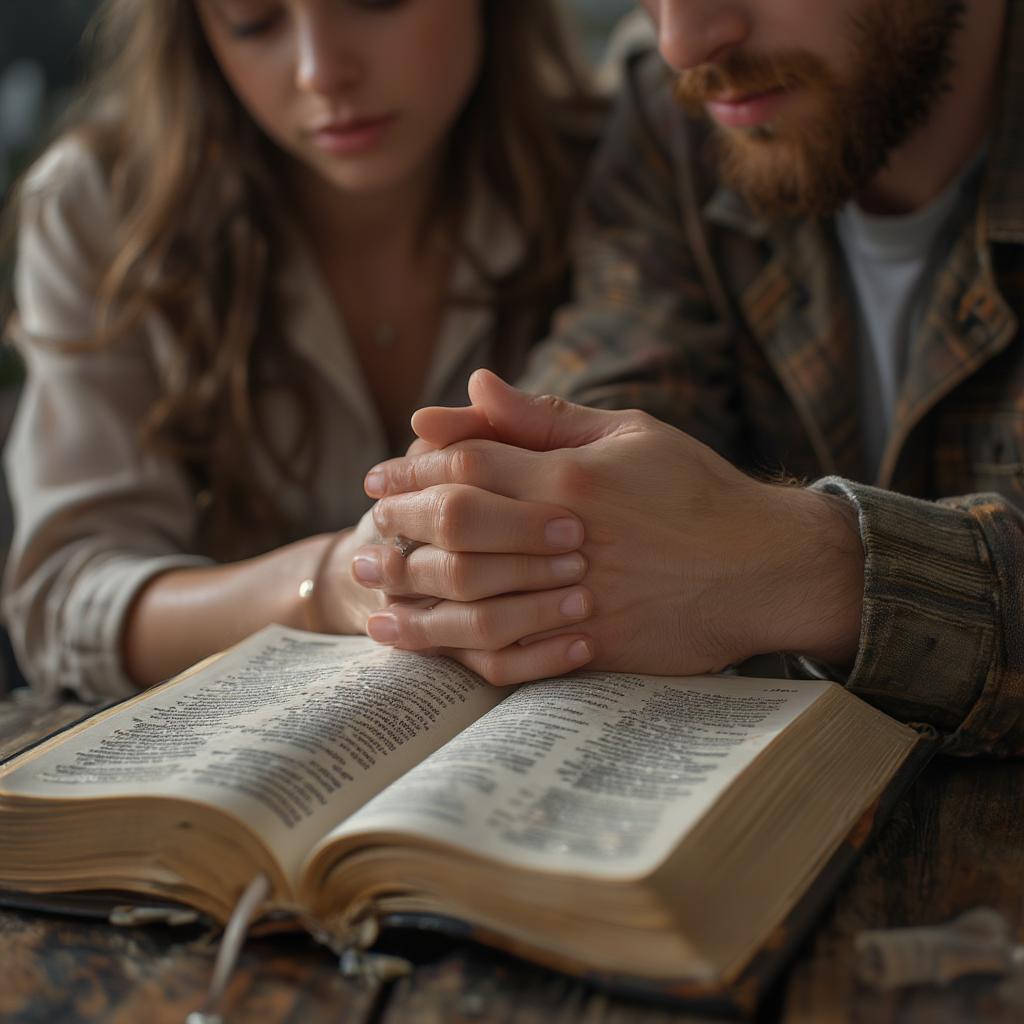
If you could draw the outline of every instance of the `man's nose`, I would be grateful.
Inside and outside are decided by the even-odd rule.
[[[666,62],[675,70],[682,71],[722,59],[729,50],[744,43],[750,34],[751,20],[743,5],[733,0],[656,0],[651,9],[657,26],[659,51]]]

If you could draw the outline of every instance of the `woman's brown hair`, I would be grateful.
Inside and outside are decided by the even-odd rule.
[[[274,497],[259,486],[253,459],[267,458],[285,479],[305,483],[317,460],[317,432],[303,370],[283,340],[284,300],[277,287],[282,234],[274,172],[280,157],[245,112],[226,83],[208,47],[191,0],[106,0],[93,27],[97,73],[71,130],[84,139],[107,170],[118,229],[98,300],[101,344],[116,344],[152,315],[170,326],[178,356],[166,392],[145,419],[142,442],[151,450],[170,455],[185,465],[208,500],[204,545],[224,558],[253,553],[232,548],[231,537],[258,535],[264,548],[299,532],[285,521]],[[563,128],[564,111],[588,99],[552,0],[482,0],[486,50],[480,79],[454,132],[436,209],[453,248],[459,246],[460,205],[470,178],[481,173],[524,233],[529,249],[522,271],[509,280],[485,283],[498,306],[544,306],[565,276],[567,220],[578,165]],[[273,388],[292,397],[302,427],[286,447],[262,429],[259,405]]]

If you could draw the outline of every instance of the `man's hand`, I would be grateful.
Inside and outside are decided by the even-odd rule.
[[[515,681],[574,669],[583,639],[596,668],[678,674],[715,671],[757,653],[786,649],[838,664],[852,660],[858,641],[864,557],[853,512],[842,500],[798,488],[767,484],[748,478],[697,441],[640,413],[594,411],[550,398],[530,398],[482,370],[471,379],[469,409],[420,411],[413,424],[426,443],[448,447],[385,463],[367,475],[367,492],[378,499],[373,516],[382,536],[401,534],[424,543],[422,559],[447,560],[464,596],[429,608],[393,607],[370,618],[370,633],[406,649],[442,648],[494,681]],[[545,527],[559,517],[573,521],[568,509],[583,523],[587,588],[539,591],[522,581],[502,597],[502,575],[489,560],[538,557],[545,548]],[[560,597],[568,593],[582,597],[578,625],[572,624]],[[387,579],[380,585],[401,592],[400,580]],[[362,557],[383,559],[380,550],[364,549]],[[388,571],[410,572],[391,557]],[[485,433],[489,440],[462,440],[475,433]],[[415,592],[433,592],[423,578]],[[516,643],[541,634],[538,643]]]

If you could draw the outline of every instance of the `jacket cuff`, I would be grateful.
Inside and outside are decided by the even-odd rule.
[[[1023,607],[1019,571],[1023,542],[1019,514],[998,496],[985,495],[934,503],[832,477],[815,482],[812,489],[846,498],[856,507],[866,557],[861,632],[855,665],[843,682],[850,691],[895,717],[934,728],[943,738],[943,751],[956,754],[1024,752],[1024,674],[1008,665],[1007,646],[1013,632],[1004,620],[1008,609]],[[834,679],[838,675],[826,666],[815,666]]]
[[[87,571],[80,574],[64,601],[55,601],[51,594],[47,616],[52,622],[44,634],[51,638],[60,638],[40,659],[27,652],[26,669],[39,689],[54,695],[69,691],[79,700],[90,702],[126,697],[140,691],[125,673],[122,658],[122,635],[129,609],[142,587],[154,577],[167,571],[210,564],[210,560],[199,556],[175,555],[158,557],[112,554],[91,558]]]

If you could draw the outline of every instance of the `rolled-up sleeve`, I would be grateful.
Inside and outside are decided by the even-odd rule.
[[[929,502],[837,478],[824,478],[814,488],[847,498],[857,509],[865,555],[865,576],[861,636],[857,658],[849,676],[840,679],[852,692],[899,718],[931,725],[944,739],[944,751],[953,754],[1024,755],[1024,513],[998,494],[978,494]]]
[[[51,695],[68,690],[87,701],[123,695],[135,690],[122,668],[121,639],[125,617],[138,590],[153,576],[169,569],[209,563],[192,551],[196,522],[194,495],[184,473],[173,461],[146,453],[140,443],[140,424],[161,392],[155,358],[145,329],[111,347],[96,347],[96,293],[113,230],[101,167],[82,144],[64,143],[52,150],[29,177],[23,190],[15,286],[18,315],[15,337],[25,361],[27,376],[4,458],[15,519],[14,539],[5,570],[3,609],[21,669],[34,686]]]

